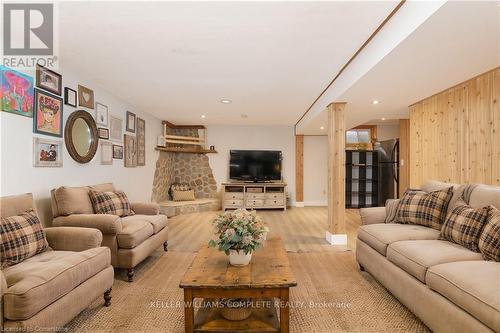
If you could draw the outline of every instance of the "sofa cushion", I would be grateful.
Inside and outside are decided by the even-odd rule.
[[[469,260],[481,260],[483,259],[481,254],[469,250],[459,245],[443,240],[413,240],[409,241],[401,241],[390,244],[387,249],[387,259],[394,264],[419,280],[424,283],[427,270],[432,266],[444,263]]]
[[[381,224],[362,225],[358,231],[358,238],[367,244],[381,254],[385,256],[388,245],[397,241],[410,240],[436,240],[439,236],[439,231],[422,226],[417,225],[391,224],[379,223]]]
[[[30,210],[31,211],[5,218],[1,216],[0,225],[0,268],[2,269],[22,262],[27,259],[45,251],[49,248],[47,243],[46,236],[39,219],[34,211]]]
[[[116,190],[113,183],[101,183],[103,184],[98,184],[90,186],[89,187],[94,190],[96,191],[107,192],[112,192]]]
[[[478,246],[479,238],[488,218],[489,207],[473,208],[469,206],[461,199],[459,199],[455,208],[453,208],[446,218],[446,220],[441,230],[440,238],[456,243],[476,252],[480,252]]]
[[[105,192],[98,191],[90,189],[89,192],[89,196],[96,214],[108,214],[115,215],[123,217],[125,216],[134,215],[134,213],[131,209],[130,203],[126,195],[123,191]]]
[[[56,251],[48,251],[28,259],[21,263],[2,270],[7,282],[8,288],[4,296],[4,317],[11,320],[27,320],[44,308],[69,292],[85,281],[110,265],[110,250],[106,247],[99,247],[80,252]]]
[[[500,261],[500,210],[492,207],[489,212],[487,222],[480,236],[479,241],[479,249],[483,255],[486,260]]]
[[[489,261],[464,261],[437,265],[430,268],[427,273],[426,280],[429,287],[469,313],[494,331],[500,332],[500,264]]]
[[[58,215],[68,216],[74,214],[90,214],[94,213],[93,207],[88,194],[89,189],[87,186],[77,187],[69,187],[64,186],[57,188],[54,192],[54,197],[56,201],[57,205]]]
[[[500,186],[488,185],[479,184],[474,190],[471,194],[468,204],[473,207],[482,207],[486,206],[491,205],[500,210]]]
[[[168,219],[167,216],[163,215],[142,215],[136,214],[136,215],[125,217],[122,218],[122,222],[130,220],[142,220],[147,222],[151,224],[152,225],[154,234],[156,234],[160,231],[165,227],[166,227],[168,223]]]
[[[449,188],[428,193],[423,191],[407,190],[401,199],[397,209],[396,218],[396,223],[415,224],[425,226],[440,230],[446,216],[448,205],[453,195],[453,187],[449,187]]]
[[[124,248],[129,249],[134,248],[143,242],[155,233],[152,224],[140,218],[136,218],[136,216],[131,216],[126,219],[124,217],[122,220],[122,228],[121,232],[117,234],[117,240],[119,248]]]

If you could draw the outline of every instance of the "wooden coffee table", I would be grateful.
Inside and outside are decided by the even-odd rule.
[[[281,238],[274,238],[266,241],[265,245],[254,253],[250,265],[242,267],[234,267],[229,264],[228,256],[214,248],[202,247],[186,272],[180,283],[180,288],[184,288],[185,316],[185,332],[289,332],[289,288],[298,285],[290,268],[288,259]],[[265,304],[274,304],[270,307],[263,306],[252,310],[252,314],[249,318],[241,321],[230,321],[223,318],[216,307],[199,307],[195,319],[193,303],[196,298],[202,298],[206,300],[217,300],[221,298],[250,298],[254,300],[266,299],[273,301]],[[280,319],[278,322],[277,307],[280,312]]]

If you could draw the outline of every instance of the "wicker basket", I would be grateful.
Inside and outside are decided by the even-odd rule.
[[[252,307],[250,299],[221,299],[221,314],[225,319],[233,321],[239,321],[247,319],[251,315],[252,311]]]

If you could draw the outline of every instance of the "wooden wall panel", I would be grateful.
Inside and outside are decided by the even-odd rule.
[[[303,174],[304,168],[304,135],[296,135],[296,167],[295,165],[296,173],[296,202],[304,202],[304,172]]]
[[[499,166],[500,154],[500,136],[498,129],[500,125],[499,106],[497,100],[500,95],[500,69],[496,69],[465,82],[410,106],[410,149],[411,153],[410,164],[410,187],[418,187],[423,183],[429,180],[438,180],[459,183],[473,183],[500,184]]]
[[[399,190],[398,188],[399,197],[401,197],[406,189],[410,186],[409,181],[410,169],[409,171],[410,165],[410,119],[400,119],[399,123],[400,129],[400,136],[399,140],[400,150],[400,158]]]

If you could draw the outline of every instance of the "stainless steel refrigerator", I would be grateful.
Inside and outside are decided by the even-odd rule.
[[[384,206],[387,199],[398,198],[399,190],[399,138],[394,138],[396,139],[387,140],[375,143],[374,148],[378,155],[378,177],[379,181],[378,192],[378,206]]]

